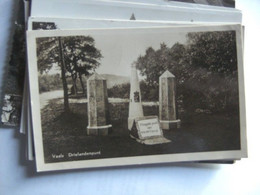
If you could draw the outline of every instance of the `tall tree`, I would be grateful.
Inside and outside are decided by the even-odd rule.
[[[93,38],[89,36],[77,36],[73,37],[65,37],[64,40],[64,57],[67,69],[67,71],[69,71],[73,77],[75,83],[76,79],[79,78],[82,90],[85,95],[86,93],[85,88],[83,83],[82,76],[83,75],[87,76],[100,65],[99,61],[102,57],[100,50],[98,50],[95,46],[95,42]]]
[[[69,110],[68,89],[66,77],[66,73],[64,59],[64,55],[62,39],[61,37],[55,37],[53,38],[47,39],[47,41],[43,39],[43,41],[38,41],[37,54],[38,52],[38,70],[40,70],[40,72],[45,71],[49,71],[53,64],[57,62],[60,65],[61,69],[61,76],[63,85],[64,97],[64,110],[68,112]],[[57,26],[52,22],[33,22],[32,25],[34,30],[41,30],[39,29],[46,30],[52,30],[57,29]],[[58,45],[57,47],[57,43],[58,41]],[[48,46],[50,47],[46,47],[46,45]],[[40,63],[43,62],[43,64]]]
[[[64,51],[63,47],[62,38],[60,37],[58,37],[59,49],[58,47],[59,53],[59,58],[61,59],[59,59],[61,70],[62,81],[63,85],[64,99],[64,111],[66,112],[70,111],[69,107],[68,90],[67,82],[66,77],[65,63],[64,58]]]
[[[54,64],[58,64],[61,69],[61,77],[63,86],[64,96],[64,109],[65,111],[69,111],[69,110],[68,90],[66,76],[66,72],[64,58],[64,51],[63,47],[62,38],[60,37],[46,37],[44,38],[39,38],[36,40],[37,44],[37,58],[38,72],[42,74],[43,73],[48,73],[51,68],[52,68]]]
[[[88,75],[100,65],[99,61],[102,57],[101,52],[95,47],[95,43],[93,38],[89,36],[74,36],[69,37],[53,37],[37,38],[37,49],[38,69],[39,73],[47,73],[52,68],[54,64],[58,64],[61,70],[61,76],[63,85],[64,95],[64,107],[65,111],[69,111],[68,94],[68,90],[66,76],[69,73],[75,83],[77,78],[79,77],[82,88],[84,94],[85,92],[85,88],[82,79],[82,75]],[[45,24],[49,26],[51,24]]]

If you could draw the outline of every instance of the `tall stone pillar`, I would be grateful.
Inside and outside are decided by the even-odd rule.
[[[128,129],[131,130],[134,122],[134,119],[138,117],[144,117],[143,110],[141,99],[141,93],[140,89],[138,76],[137,74],[137,70],[135,65],[132,65],[131,67],[131,71],[130,88],[130,95],[129,112],[128,125]]]
[[[88,90],[87,89],[88,107],[88,119],[87,134],[90,135],[107,135],[109,131],[109,130],[112,126],[110,123],[109,111],[108,104],[107,87],[106,80],[102,77],[96,73],[95,73],[87,80],[87,84]]]
[[[176,93],[176,89],[175,76],[167,70],[160,76],[159,81],[159,118],[161,125],[162,129],[168,130],[176,128],[180,128],[180,125],[181,121],[177,118],[177,114]]]

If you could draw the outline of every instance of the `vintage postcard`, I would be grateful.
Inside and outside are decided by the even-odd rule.
[[[43,30],[58,29],[62,30],[79,29],[84,29],[89,28],[87,29],[104,28],[131,28],[136,27],[134,28],[143,27],[156,27],[168,25],[169,26],[185,26],[188,24],[172,23],[167,23],[146,22],[142,22],[134,20],[116,21],[111,20],[111,21],[107,20],[87,19],[81,19],[59,18],[38,18],[30,17],[29,19],[28,26],[28,30]],[[27,129],[29,130],[27,131],[32,131],[31,126],[28,125]],[[30,109],[30,104],[28,104],[28,112]],[[28,145],[32,146],[31,142],[28,142]],[[28,136],[31,135],[32,137],[32,134],[28,132]],[[32,148],[28,147],[28,149],[32,150]],[[27,152],[30,154],[32,152]],[[28,120],[28,124],[30,123]],[[32,139],[28,139],[29,141]]]
[[[29,77],[36,160],[38,171],[44,171],[68,169],[173,162],[233,159],[239,159],[247,156],[245,111],[241,25],[225,25],[221,26],[172,27],[118,29],[32,31],[27,33],[28,43]]]

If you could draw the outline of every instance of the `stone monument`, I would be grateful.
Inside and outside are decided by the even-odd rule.
[[[137,72],[136,67],[133,65],[131,68],[130,92],[129,113],[128,124],[128,128],[130,132],[130,137],[134,138],[137,142],[148,145],[167,143],[171,141],[165,138],[164,138],[162,130],[160,126],[159,120],[157,116],[144,116],[141,98],[141,94]]]
[[[144,116],[143,111],[141,99],[141,93],[140,88],[139,81],[137,73],[136,67],[137,66],[133,65],[131,66],[131,70],[130,89],[130,97],[129,110],[128,125],[128,129],[131,130],[133,125],[134,119],[134,118],[138,117],[142,117]]]
[[[162,129],[168,130],[176,128],[180,128],[181,123],[180,119],[177,119],[177,114],[176,93],[176,85],[175,76],[167,70],[160,76],[159,81],[159,117]]]
[[[109,131],[109,128],[111,128],[109,112],[108,103],[107,88],[106,79],[105,79],[96,73],[95,73],[87,80],[87,84],[88,112],[88,119],[87,134],[90,135],[108,135]]]

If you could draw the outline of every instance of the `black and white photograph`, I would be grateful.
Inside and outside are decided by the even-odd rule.
[[[69,30],[59,31],[42,31],[28,32],[29,76],[32,107],[32,115],[37,167],[38,171],[91,167],[155,163],[200,160],[237,159],[247,156],[246,147],[244,105],[241,25],[225,25],[227,26],[175,27],[88,30],[76,31]]]

